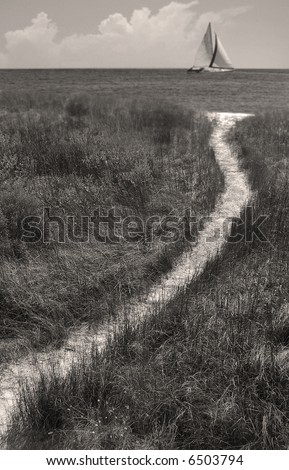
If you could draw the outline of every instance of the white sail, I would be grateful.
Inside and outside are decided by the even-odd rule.
[[[211,25],[210,23],[201,43],[198,50],[196,55],[194,67],[207,67],[210,65],[213,55],[214,48],[213,45],[213,37]]]
[[[226,71],[233,70],[233,65],[220,40],[217,36],[217,34],[213,34],[213,30],[210,22],[209,25],[201,43],[197,52],[195,60],[194,65],[189,71]]]
[[[232,63],[223,46],[219,38],[216,35],[216,48],[217,48],[215,57],[214,62],[212,66],[214,67],[225,68],[233,68],[233,67]]]

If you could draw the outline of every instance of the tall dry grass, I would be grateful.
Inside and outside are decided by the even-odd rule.
[[[288,449],[289,421],[288,329],[289,325],[288,217],[286,209],[288,198],[289,114],[274,113],[250,118],[240,122],[230,136],[231,145],[238,145],[240,163],[247,171],[255,193],[252,203],[256,216],[264,214],[269,216],[263,230],[269,242],[252,241],[226,245],[218,258],[207,265],[202,275],[196,279],[165,308],[156,310],[153,315],[135,328],[127,324],[101,356],[94,351],[81,363],[74,366],[66,378],[59,378],[56,372],[43,376],[40,385],[23,389],[7,440],[8,448],[35,449],[193,449]]]
[[[145,291],[157,278],[170,269],[175,259],[186,247],[185,239],[169,244],[162,243],[158,235],[152,244],[141,239],[132,244],[123,239],[113,244],[105,244],[93,239],[84,243],[67,241],[60,243],[56,241],[31,243],[24,242],[22,222],[27,215],[43,218],[43,208],[48,207],[52,216],[65,217],[73,214],[79,231],[81,216],[91,216],[98,206],[105,211],[114,206],[117,216],[137,215],[144,220],[151,216],[183,215],[184,210],[192,207],[196,215],[210,212],[223,185],[223,178],[208,144],[212,127],[207,119],[179,107],[159,102],[123,101],[80,94],[66,97],[60,94],[1,93],[2,107],[0,141],[0,258],[0,339],[13,340],[11,351],[17,343],[29,348],[56,345],[66,337],[69,328],[83,322],[96,322],[104,316],[114,314],[118,305],[130,296]],[[51,236],[57,236],[57,230],[51,227]],[[6,361],[6,355],[1,353],[2,361]]]

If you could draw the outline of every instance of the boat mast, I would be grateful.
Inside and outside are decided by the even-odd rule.
[[[213,50],[213,34],[211,22],[209,22],[208,29],[209,29],[211,42],[212,48]]]

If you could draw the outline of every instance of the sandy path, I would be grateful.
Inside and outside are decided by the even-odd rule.
[[[236,156],[226,142],[225,137],[228,130],[234,125],[237,120],[244,118],[245,114],[210,113],[209,117],[216,120],[216,125],[211,140],[211,144],[215,152],[216,158],[225,176],[226,189],[216,206],[211,218],[200,233],[197,245],[179,258],[176,266],[158,283],[151,289],[143,300],[132,302],[119,312],[118,323],[125,317],[135,322],[151,311],[153,304],[160,302],[165,303],[175,295],[178,289],[186,285],[190,279],[201,271],[208,260],[216,255],[224,242],[222,234],[222,226],[225,219],[239,215],[242,207],[250,195],[246,177],[239,169]],[[0,434],[4,434],[9,422],[9,416],[16,402],[22,381],[37,380],[40,370],[47,370],[51,365],[56,364],[60,371],[64,373],[74,361],[94,343],[101,349],[105,343],[108,335],[115,330],[117,324],[105,324],[95,332],[84,327],[72,334],[64,346],[59,350],[48,352],[32,354],[23,361],[11,364],[5,371],[1,378],[0,385]],[[219,232],[218,238],[214,235]],[[213,237],[212,241],[207,240]]]

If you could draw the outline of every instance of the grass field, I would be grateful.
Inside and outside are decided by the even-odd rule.
[[[0,360],[3,364],[17,352],[48,346],[57,346],[67,335],[69,328],[84,322],[96,322],[106,315],[114,315],[119,304],[129,297],[143,292],[164,273],[171,268],[175,258],[188,246],[185,238],[181,237],[174,243],[166,243],[162,241],[160,228],[156,225],[152,241],[139,237],[130,242],[121,234],[116,242],[106,243],[94,237],[88,227],[82,224],[82,217],[92,216],[97,207],[104,213],[113,207],[117,217],[136,216],[145,221],[152,217],[176,216],[182,219],[185,209],[191,208],[196,215],[206,215],[210,213],[223,186],[223,177],[208,144],[211,132],[211,124],[206,118],[173,105],[161,103],[92,97],[84,94],[68,96],[56,94],[2,92],[1,96],[0,173],[0,240],[0,326],[1,351]],[[56,224],[50,221],[46,238],[34,239],[24,238],[23,219],[29,216],[38,217],[40,229],[44,221],[44,208],[48,209],[50,217],[74,217],[73,238],[69,235],[66,223],[63,241]]]
[[[269,216],[261,227],[267,241],[252,239],[246,229],[243,234],[248,241],[225,245],[219,257],[207,265],[202,275],[196,279],[165,308],[159,309],[143,323],[134,328],[127,324],[101,356],[94,351],[71,369],[67,377],[59,378],[55,372],[42,377],[39,386],[23,389],[10,431],[7,436],[8,448],[35,449],[287,449],[289,428],[289,386],[288,363],[289,325],[288,216],[287,212],[288,200],[289,114],[277,112],[248,118],[238,124],[228,137],[231,145],[238,146],[240,165],[247,171],[254,194],[251,202],[256,220],[261,215]]]

